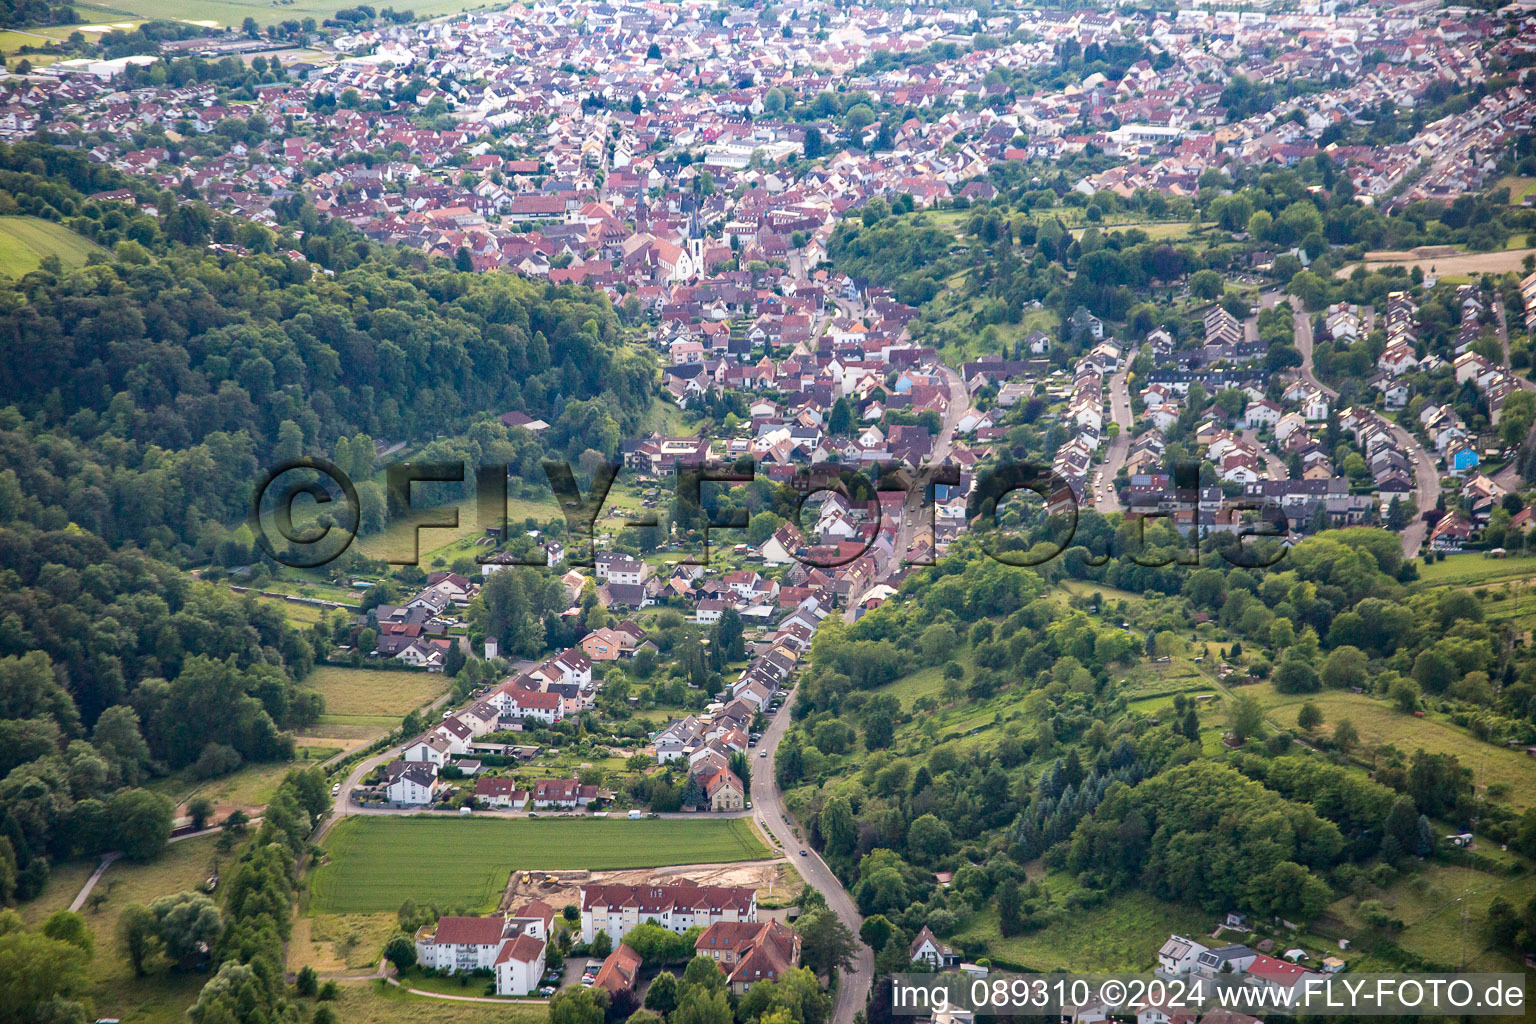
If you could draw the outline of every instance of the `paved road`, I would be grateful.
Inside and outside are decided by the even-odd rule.
[[[330,813],[319,825],[311,837],[311,843],[320,843],[337,822],[352,814],[375,813],[370,810],[354,806],[350,797],[365,776],[375,768],[399,756],[404,745],[396,745],[378,754],[360,761],[341,783],[341,787],[333,801]],[[426,707],[425,712],[428,719],[450,700],[451,694],[445,693]],[[380,809],[383,813],[420,813],[415,811]]]
[[[875,587],[885,582],[908,555],[920,525],[927,531],[928,517],[923,511],[927,495],[925,489],[909,491],[901,512],[893,547],[894,556],[889,571],[870,581],[869,587],[849,601],[843,613],[844,622],[851,624],[856,620],[857,612],[865,594]],[[939,465],[947,459],[953,447],[955,431],[959,420],[969,407],[969,396],[964,383],[958,372],[947,366],[940,365],[939,371],[948,383],[950,398],[941,425],[941,429],[928,460],[930,465]]]
[[[73,912],[78,912],[84,905],[87,899],[100,879],[111,864],[121,857],[121,852],[110,852],[104,854],[100,863],[71,903],[68,909]]]
[[[1118,426],[1118,434],[1111,440],[1097,477],[1097,486],[1092,496],[1095,509],[1101,513],[1118,512],[1122,508],[1113,480],[1128,457],[1131,440],[1132,420],[1128,381],[1130,367],[1138,351],[1133,347],[1126,354],[1120,369],[1109,378],[1111,421]]]
[[[1382,417],[1398,445],[1409,457],[1414,465],[1417,507],[1421,513],[1433,508],[1439,496],[1439,474],[1434,460],[1408,431],[1389,418]],[[1323,384],[1314,376],[1312,355],[1314,340],[1309,316],[1302,310],[1294,314],[1294,327],[1295,343],[1302,356],[1301,376],[1336,401],[1338,392]],[[1427,524],[1417,515],[1400,533],[1403,552],[1406,557],[1414,557],[1419,554],[1427,532]]]
[[[1289,480],[1289,470],[1285,463],[1266,445],[1259,438],[1257,430],[1251,428],[1242,431],[1241,436],[1245,441],[1255,446],[1261,453],[1265,461],[1266,471],[1269,479],[1277,481]]]
[[[806,881],[824,895],[830,908],[856,937],[863,920],[854,902],[830,868],[809,845],[796,836],[776,780],[775,766],[777,749],[790,724],[791,710],[800,690],[797,685],[765,731],[757,748],[759,756],[753,759],[752,799],[759,824],[781,845],[790,862]],[[864,1010],[873,976],[873,955],[870,948],[859,942],[857,959],[853,967],[842,974],[834,1000],[832,1024],[851,1024],[856,1013]]]

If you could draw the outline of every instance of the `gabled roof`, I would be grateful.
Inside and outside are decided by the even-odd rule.
[[[500,941],[505,930],[506,920],[500,917],[466,917],[450,916],[440,918],[432,942],[439,945],[491,945]]]

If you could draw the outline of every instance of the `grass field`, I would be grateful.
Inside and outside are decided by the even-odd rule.
[[[299,628],[305,628],[323,620],[330,610],[321,607],[293,602],[274,597],[256,596],[255,600],[275,607],[290,623]]]
[[[1382,701],[1360,694],[1332,691],[1310,694],[1279,694],[1270,683],[1241,688],[1240,693],[1253,695],[1264,705],[1270,718],[1285,728],[1295,730],[1297,714],[1303,702],[1310,701],[1323,710],[1325,731],[1348,717],[1367,746],[1392,744],[1409,757],[1418,749],[1452,754],[1473,771],[1477,785],[1504,783],[1509,787],[1509,803],[1520,811],[1536,804],[1536,760],[1515,751],[1485,743],[1458,727],[1432,718],[1417,718],[1402,713]]]
[[[326,840],[327,860],[314,874],[311,908],[320,913],[378,913],[395,911],[406,898],[447,908],[482,910],[492,907],[512,871],[526,869],[614,869],[766,859],[772,855],[755,836],[749,819],[550,820],[546,821],[491,819],[458,820],[429,817],[354,817],[339,824]]]
[[[209,797],[221,813],[236,807],[248,810],[265,806],[290,769],[306,767],[324,759],[306,760],[301,753],[291,762],[248,763],[227,776],[209,780],[197,780],[188,769],[154,781],[148,788],[167,796],[179,805],[197,795]],[[334,750],[319,752],[328,757]]]
[[[1470,552],[1450,555],[1430,565],[1418,565],[1419,580],[1418,587],[1425,588],[1448,586],[1478,586],[1536,577],[1536,556],[1521,557],[1513,556],[1502,559],[1485,558],[1482,554]]]
[[[463,1002],[415,996],[380,982],[342,984],[339,999],[333,1003],[338,1019],[351,1024],[541,1024],[548,1019],[548,1010],[542,1005],[520,1006],[516,1004]]]
[[[55,254],[66,267],[83,266],[89,253],[102,250],[92,242],[56,223],[33,217],[7,216],[0,218],[0,274],[18,277],[37,269],[45,257]]]
[[[316,668],[302,683],[325,696],[325,717],[329,720],[344,719],[351,716],[389,716],[397,719],[437,698],[444,692],[448,679],[439,673],[391,671],[326,665]]]
[[[1489,950],[1489,943],[1483,925],[1489,905],[1499,895],[1522,908],[1536,891],[1536,882],[1528,876],[1500,876],[1448,864],[1431,864],[1397,880],[1378,897],[1391,914],[1406,924],[1397,942],[1407,950],[1441,964],[1460,964],[1464,958],[1470,960]],[[1331,912],[1351,926],[1362,927],[1355,899],[1347,898],[1332,905]],[[1463,909],[1468,917],[1464,933],[1461,920]]]
[[[136,979],[117,938],[117,921],[124,908],[133,903],[147,904],[162,896],[192,889],[206,878],[216,858],[227,875],[239,851],[219,856],[212,836],[173,843],[155,860],[142,864],[120,861],[108,869],[97,888],[107,893],[107,901],[97,910],[83,913],[95,939],[95,953],[88,967],[96,1016],[117,1018],[137,1024],[184,1024],[187,1008],[208,976],[197,972]]]
[[[1169,933],[1199,936],[1210,931],[1212,916],[1189,907],[1163,902],[1144,892],[1132,891],[1114,896],[1098,907],[1078,913],[1066,913],[1035,933],[1004,938],[999,933],[996,910],[989,907],[962,932],[962,937],[985,940],[990,956],[1042,971],[1061,969],[1076,972],[1125,972],[1146,970],[1154,965],[1158,946]]]
[[[371,972],[377,963],[384,944],[399,928],[396,914],[388,913],[367,915],[342,915],[322,914],[297,916],[288,946],[288,969],[295,971],[304,966],[312,966],[320,973]]]
[[[1511,205],[1521,205],[1525,196],[1536,192],[1536,178],[1515,176],[1506,176],[1495,183],[1494,188],[1504,187],[1509,189],[1509,201]]]
[[[42,892],[35,898],[19,905],[18,910],[29,928],[39,924],[55,911],[67,909],[98,864],[96,859],[53,864]]]

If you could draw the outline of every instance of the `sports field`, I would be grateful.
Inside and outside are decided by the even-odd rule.
[[[42,259],[49,255],[56,255],[66,267],[82,267],[88,254],[100,248],[89,240],[56,223],[38,218],[21,216],[0,217],[0,274],[18,277],[37,269]]]
[[[324,844],[328,857],[314,874],[311,908],[320,913],[375,913],[395,911],[406,898],[447,909],[484,910],[493,907],[513,870],[591,869],[602,870],[768,859],[773,855],[756,837],[749,819],[571,819],[533,820],[355,816],[337,825]]]

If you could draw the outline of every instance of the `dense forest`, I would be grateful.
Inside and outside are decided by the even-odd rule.
[[[116,258],[69,272],[51,264],[0,290],[0,352],[12,370],[0,383],[0,404],[11,406],[1,467],[15,475],[21,492],[12,515],[51,529],[71,521],[115,544],[130,541],[171,559],[205,560],[228,522],[242,515],[259,468],[303,454],[332,455],[338,440],[360,434],[403,442],[464,431],[476,415],[519,409],[553,424],[547,446],[572,458],[589,448],[610,455],[650,402],[655,371],[649,358],[621,344],[617,318],[602,293],[573,287],[543,287],[509,275],[471,275],[369,244],[337,227],[325,234],[309,208],[294,211],[303,241],[215,215],[199,202],[151,192],[141,202],[159,207],[160,217],[143,214],[134,204],[89,200],[80,192],[127,185],[65,150],[20,143],[0,150],[0,208],[56,220],[112,250]]]
[[[0,280],[0,352],[10,371],[0,378],[0,750],[0,905],[38,894],[54,862],[114,849],[151,858],[169,836],[174,807],[143,784],[173,771],[212,778],[248,762],[290,760],[293,730],[313,724],[324,702],[302,684],[329,638],[292,629],[279,610],[188,575],[183,568],[212,560],[231,566],[251,556],[239,525],[261,468],[301,455],[322,455],[364,479],[377,469],[375,437],[420,444],[423,457],[503,461],[527,475],[542,456],[613,452],[650,403],[655,371],[649,358],[621,343],[617,319],[601,292],[540,286],[508,275],[472,275],[369,243],[345,224],[323,221],[300,203],[284,208],[291,220],[276,230],[218,215],[194,197],[156,191],[58,147],[26,143],[0,147],[0,211],[61,222],[106,250],[72,271],[53,259],[18,280]],[[547,419],[553,426],[544,439],[499,424],[495,415],[515,408]],[[250,963],[255,939],[246,935],[225,956]],[[294,826],[290,855],[298,854],[309,828]],[[290,863],[275,863],[271,874],[288,884]],[[128,189],[133,201],[88,197]],[[519,615],[488,624],[510,634]]]

